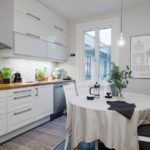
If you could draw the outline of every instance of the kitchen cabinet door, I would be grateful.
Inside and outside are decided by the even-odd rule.
[[[53,36],[52,31],[52,27],[49,26],[37,20],[18,11],[14,10],[14,31],[17,32],[24,34],[31,34],[31,35],[39,38],[40,39],[47,41],[51,41],[51,40]]]
[[[6,90],[1,90],[0,93],[0,97],[2,98],[6,97]]]
[[[6,114],[6,91],[4,90],[5,91],[0,91],[0,115]]]
[[[6,98],[0,98],[0,115],[5,114],[6,114]]]
[[[53,112],[53,85],[44,85],[46,86],[41,86],[37,87],[37,91],[38,91],[37,97],[35,97],[35,116],[36,120],[39,120],[48,116],[52,114]]]
[[[19,33],[14,33],[14,53],[16,54],[29,56],[43,58],[47,58],[48,48],[47,42],[37,39],[33,37],[31,37],[32,35],[27,36]]]
[[[67,37],[68,37],[67,33],[65,33],[62,31],[58,29],[56,28],[58,27],[54,27],[51,31],[51,41],[57,42],[63,45],[63,46],[67,46],[68,45],[67,41]]]
[[[9,132],[20,128],[25,126],[33,122],[34,121],[34,117],[33,106],[31,105],[27,105],[29,106],[25,106],[24,108],[19,108],[19,109],[7,114],[7,124],[8,130]]]
[[[0,136],[6,133],[6,115],[0,115]]]
[[[19,11],[25,14],[29,15],[33,18],[38,19],[36,20],[42,21],[45,14],[44,13],[44,8],[46,8],[37,1],[35,0],[14,0],[14,9]]]
[[[59,61],[65,61],[67,58],[66,48],[62,45],[60,44],[62,43],[56,43],[58,42],[54,43],[48,43],[48,58],[53,59]]]
[[[52,20],[54,20],[53,25],[54,27],[58,27],[58,29],[62,30],[64,32],[68,32],[68,27],[69,29],[68,24],[67,20],[66,20],[62,17],[56,14],[53,14],[54,19]]]
[[[39,20],[39,21],[52,27],[56,26],[62,29],[66,32],[67,31],[68,33],[68,22],[62,17],[58,15],[54,12],[43,5],[39,2],[35,0],[14,0],[14,6],[15,10],[17,10],[25,14],[26,15],[27,15],[34,19]]]

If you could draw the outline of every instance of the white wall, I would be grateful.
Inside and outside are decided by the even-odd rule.
[[[4,59],[0,58],[0,70],[4,67],[12,67],[14,73],[17,72],[21,73],[22,77],[24,82],[33,81],[35,80],[35,74],[36,68],[43,69],[45,66],[47,69],[48,75],[50,76],[52,72],[52,70],[53,72],[55,68],[57,65],[57,63],[54,63],[42,61],[28,60],[16,58],[10,58]]]
[[[120,49],[120,55],[119,57],[120,63],[119,63],[121,68],[123,68],[127,65],[130,65],[130,36],[137,35],[150,34],[150,1],[148,1],[144,3],[139,5],[140,6],[132,6],[132,7],[125,10],[124,9],[123,16],[123,32],[125,36],[126,40],[126,45],[125,47]],[[71,21],[70,22],[70,38],[69,36],[70,42],[70,52],[76,53],[76,38],[79,38],[77,37],[76,36],[76,25],[82,23],[84,23],[97,20],[110,19],[115,17],[119,17],[120,13],[119,11],[113,11],[115,12],[111,12],[98,15],[94,17],[79,19],[81,20]],[[149,94],[150,96],[150,79],[132,79],[130,82],[130,83],[127,90],[129,91],[142,93]],[[69,75],[75,79],[76,79],[78,72],[76,72],[76,59],[78,62],[78,58],[77,58],[73,57],[75,58],[71,58],[64,64],[60,66],[62,66],[67,70],[68,74]]]

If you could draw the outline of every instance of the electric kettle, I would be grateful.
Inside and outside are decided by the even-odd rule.
[[[93,95],[95,97],[99,97],[100,95],[100,83],[99,85],[97,81],[95,85],[94,83],[94,86],[89,89],[90,96],[91,95]]]

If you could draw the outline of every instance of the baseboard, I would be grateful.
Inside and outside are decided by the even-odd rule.
[[[1,144],[15,137],[28,131],[32,129],[45,123],[49,121],[50,121],[50,117],[45,117],[47,118],[44,118],[40,120],[26,126],[12,132],[6,134],[0,137],[0,144]]]

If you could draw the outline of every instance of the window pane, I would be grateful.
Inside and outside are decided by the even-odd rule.
[[[109,77],[111,69],[111,28],[107,28],[109,29],[105,29],[99,30],[99,64],[100,68],[99,73],[99,80],[101,81],[105,79],[107,80]]]
[[[95,31],[87,31],[89,32],[85,32],[84,39],[85,40],[84,43],[84,59],[85,57],[84,62],[84,76],[85,80],[89,80],[94,79],[95,71]]]

